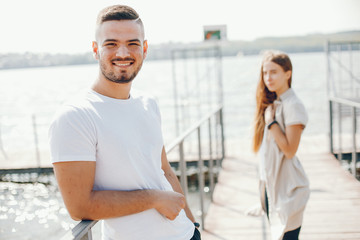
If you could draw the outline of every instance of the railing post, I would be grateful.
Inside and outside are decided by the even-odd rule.
[[[352,173],[355,178],[356,178],[357,174],[356,169],[357,156],[356,149],[356,108],[354,107],[351,108],[352,122],[352,142],[353,146],[352,153]]]
[[[173,91],[174,98],[175,116],[175,124],[176,136],[177,138],[180,133],[179,118],[179,105],[178,100],[179,102],[178,95],[177,84],[176,75],[175,56],[176,52],[172,52],[171,58],[172,60],[172,65],[173,71],[172,69],[173,75],[173,82],[174,86]]]
[[[330,151],[333,155],[334,154],[333,143],[333,104],[332,100],[329,100],[329,114],[330,120],[329,124],[330,130]]]
[[[221,107],[220,112],[220,118],[221,134],[221,138],[222,154],[222,161],[225,157],[225,142],[224,131],[223,116],[223,110]]]
[[[38,138],[36,124],[36,117],[34,113],[32,116],[33,130],[34,136],[34,140],[36,156],[37,164],[39,168],[40,166],[40,155],[38,145]]]
[[[339,136],[339,145],[338,156],[338,160],[341,161],[342,159],[342,122],[341,103],[338,103],[338,120]]]
[[[327,67],[326,72],[327,88],[327,96],[330,96],[330,91],[331,93],[330,86],[330,43],[328,40],[325,45],[326,59],[327,65],[326,65]]]
[[[350,43],[348,43],[349,60],[349,69],[351,73],[353,73],[353,69],[352,48],[352,44]],[[354,76],[355,75],[351,74],[351,81],[350,85],[351,83],[350,89],[352,90],[352,94],[350,95],[354,96],[356,95],[355,86],[355,81]]]
[[[341,57],[342,54],[340,53],[342,53],[341,44],[338,44],[337,47],[337,52],[338,60],[340,63],[342,58]],[[343,87],[341,83],[339,86],[338,92],[336,93],[340,94],[337,96],[343,96]],[[338,78],[341,82],[342,76],[342,71],[340,70],[338,70]]]
[[[214,182],[213,165],[212,148],[212,140],[211,123],[211,119],[210,117],[208,121],[209,137],[209,168],[208,173],[209,171],[210,185],[210,191],[211,201],[213,200]]]
[[[1,121],[0,122],[0,150],[2,153],[6,161],[7,159],[8,161],[8,157],[3,146],[2,138],[1,127]],[[0,121],[1,119],[1,118],[0,116]]]
[[[220,123],[219,116],[219,112],[220,111],[216,112],[215,119],[215,152],[216,166],[217,170],[220,166],[219,153],[219,124],[220,126],[219,121]],[[218,177],[218,172],[217,175]]]
[[[198,176],[199,182],[199,189],[200,199],[201,217],[201,225],[203,230],[205,228],[204,223],[204,185],[203,166],[203,161],[201,151],[201,136],[200,125],[197,129],[198,139],[198,155],[199,159],[198,166],[199,169],[198,170],[199,178]]]
[[[186,162],[184,158],[184,152],[183,145],[183,141],[181,141],[179,145],[180,164],[180,170],[181,172],[180,181],[183,191],[185,195],[186,197],[188,193],[187,180],[186,163]]]

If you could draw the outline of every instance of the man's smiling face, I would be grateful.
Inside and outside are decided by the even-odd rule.
[[[121,20],[119,21],[107,21],[101,24],[97,30],[96,37],[97,41],[93,43],[93,48],[95,53],[95,57],[99,60],[102,75],[108,80],[117,83],[127,83],[132,81],[140,70],[147,53],[147,43],[144,39],[144,32],[142,26],[135,20]]]

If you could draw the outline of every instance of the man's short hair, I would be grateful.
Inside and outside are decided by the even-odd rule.
[[[124,5],[114,5],[105,8],[99,12],[97,19],[96,24],[97,27],[103,23],[109,21],[133,20],[134,20],[140,25],[143,32],[144,34],[144,28],[143,23],[137,12],[132,8],[128,6]]]
[[[96,24],[99,25],[103,23],[103,22],[117,20],[137,20],[141,21],[141,20],[138,13],[132,8],[128,6],[124,5],[114,5],[105,8],[99,12]]]

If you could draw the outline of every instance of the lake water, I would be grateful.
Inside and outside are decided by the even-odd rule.
[[[33,122],[35,116],[38,147],[41,166],[50,166],[47,139],[47,132],[50,121],[57,107],[73,95],[90,86],[97,74],[97,65],[82,65],[41,68],[8,70],[0,71],[0,142],[4,148],[0,150],[0,168],[10,167],[37,166]],[[30,184],[0,183],[0,239],[58,239],[67,230],[74,226],[75,222],[69,218],[53,179],[50,177],[43,182],[51,184]],[[257,56],[245,56],[241,57],[223,57],[224,118],[225,122],[226,150],[227,156],[237,156],[250,151],[251,128],[255,104],[255,89],[257,83],[261,58]],[[309,113],[309,122],[302,138],[314,138],[325,139],[329,131],[328,116],[328,105],[326,93],[326,59],[324,53],[301,53],[290,55],[293,63],[293,87],[304,103]],[[157,98],[162,115],[164,140],[167,145],[175,136],[174,132],[173,111],[172,66],[171,61],[146,61],[138,76],[134,82],[133,87],[149,93]],[[327,143],[323,142],[323,148],[327,150]]]
[[[41,68],[10,70],[0,71],[0,139],[2,143],[4,152],[0,151],[0,167],[6,161],[5,156],[13,162],[8,164],[23,166],[30,164],[36,164],[36,155],[33,124],[33,116],[35,117],[38,146],[40,154],[41,165],[49,165],[48,158],[47,132],[49,123],[57,107],[67,99],[91,85],[97,73],[97,65],[83,65],[79,66],[68,66]],[[233,57],[223,58],[223,79],[225,114],[225,133],[228,141],[250,136],[255,102],[254,95],[258,76],[260,60],[259,56],[246,56],[241,58]],[[326,134],[329,128],[326,121],[327,107],[325,69],[325,55],[321,53],[303,53],[290,55],[294,64],[293,87],[304,103],[309,113],[310,121],[304,135],[311,135]],[[172,68],[171,61],[149,61],[144,63],[143,68],[132,86],[149,93],[158,99],[163,120],[163,131],[165,143],[169,143],[175,137],[174,130],[174,112],[172,108],[173,104]]]

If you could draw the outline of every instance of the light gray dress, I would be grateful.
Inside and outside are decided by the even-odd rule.
[[[274,138],[269,133],[266,126],[263,140],[260,150],[260,178],[265,185],[267,190],[269,209],[269,217],[271,228],[272,240],[282,239],[284,233],[296,229],[302,225],[304,210],[310,195],[309,182],[305,172],[297,156],[290,159],[286,159],[284,154],[277,145]],[[308,120],[307,113],[303,104],[292,89],[290,88],[274,102],[276,109],[275,118],[279,124],[280,128],[284,133],[287,126],[299,124],[306,126]]]

